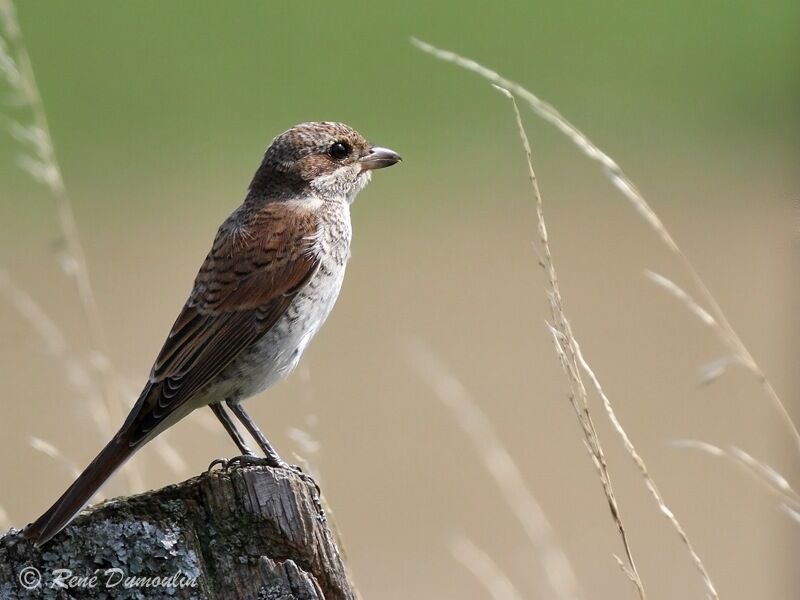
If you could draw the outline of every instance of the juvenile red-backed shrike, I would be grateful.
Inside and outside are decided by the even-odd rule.
[[[100,487],[139,448],[197,408],[209,405],[243,455],[253,456],[225,408],[230,410],[257,442],[270,466],[286,466],[242,406],[241,401],[263,390],[293,371],[305,348],[330,313],[340,291],[350,251],[351,233],[350,204],[370,180],[372,170],[394,165],[401,157],[394,151],[369,144],[358,132],[343,123],[313,122],[296,125],[273,140],[253,178],[244,201],[220,227],[210,251],[197,276],[192,291],[153,366],[148,382],[120,430],[51,508],[23,531],[25,536],[41,546],[70,522]]]

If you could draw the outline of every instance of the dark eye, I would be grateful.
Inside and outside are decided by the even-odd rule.
[[[350,152],[350,147],[347,143],[343,142],[335,142],[329,149],[329,153],[331,157],[335,159],[340,160],[348,156]]]

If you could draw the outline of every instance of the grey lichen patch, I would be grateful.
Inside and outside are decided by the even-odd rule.
[[[251,600],[353,599],[353,592],[327,524],[316,516],[314,490],[293,472],[257,467],[240,469],[210,473],[153,492],[107,502],[85,512],[43,548],[37,549],[14,530],[0,538],[0,600],[39,598],[121,598],[126,599],[157,598]],[[65,569],[82,576],[100,575],[100,583],[90,588],[62,589],[47,586],[56,570]],[[43,587],[29,592],[20,585],[20,571],[29,565],[41,572]],[[176,574],[197,583],[195,587],[142,587],[142,583],[154,579],[161,581]],[[103,586],[102,577],[109,569],[119,571],[133,582],[129,588],[118,582],[113,590]]]
[[[201,598],[203,570],[194,548],[181,543],[179,531],[167,525],[143,521],[128,521],[111,519],[93,520],[82,519],[81,523],[69,528],[36,556],[29,543],[16,539],[13,547],[19,555],[24,548],[28,554],[28,565],[16,561],[18,573],[27,568],[35,568],[41,578],[40,588],[32,590],[23,590],[19,598],[68,598],[68,594],[83,598],[122,598],[137,599],[167,597],[190,598]],[[174,576],[182,582],[196,581],[195,587],[180,591],[161,583]],[[0,598],[15,598],[10,593]]]

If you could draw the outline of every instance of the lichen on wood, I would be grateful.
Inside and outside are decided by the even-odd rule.
[[[43,547],[36,548],[13,529],[0,538],[0,600],[35,598],[75,598],[269,600],[350,600],[356,598],[333,534],[321,508],[316,487],[308,478],[290,470],[256,466],[211,471],[181,483],[143,494],[107,501],[82,513],[75,521]],[[32,588],[38,573],[39,585]]]

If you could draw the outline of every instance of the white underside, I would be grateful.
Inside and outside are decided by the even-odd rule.
[[[265,335],[252,347],[243,353],[223,371],[222,375],[195,400],[189,410],[214,402],[228,399],[239,401],[259,393],[291,373],[296,366],[309,343],[322,326],[329,315],[339,295],[344,278],[351,237],[349,207],[346,201],[338,205],[338,228],[335,232],[323,227],[315,239],[315,252],[320,259],[320,266],[303,289],[299,292],[285,312]]]

